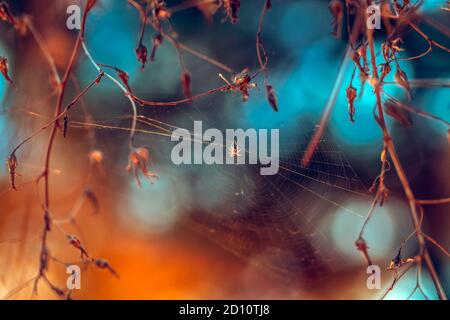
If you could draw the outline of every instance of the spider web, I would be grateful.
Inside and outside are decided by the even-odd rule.
[[[189,180],[191,192],[189,194],[190,199],[182,204],[182,210],[188,216],[184,221],[186,225],[242,259],[275,275],[286,285],[313,284],[319,279],[324,279],[339,266],[346,265],[346,261],[333,245],[329,231],[320,227],[322,221],[338,210],[343,210],[362,222],[366,212],[356,212],[345,206],[346,202],[356,198],[370,199],[366,188],[337,144],[326,135],[320,142],[309,167],[302,167],[300,161],[312,135],[311,131],[292,135],[292,128],[280,127],[280,168],[278,174],[271,176],[261,176],[259,165],[233,165],[193,166],[185,165],[184,169],[173,165],[168,170],[181,170],[180,180]],[[203,120],[203,132],[210,128],[224,128],[224,119],[219,115],[222,111],[219,100],[224,98],[216,96],[205,102],[197,102],[190,106],[174,110],[165,110],[164,119],[171,118],[171,129],[177,124],[191,131],[193,124],[188,121]],[[149,145],[156,146],[160,140],[164,144],[156,147],[162,151],[166,145],[165,154],[158,157],[167,157],[167,139],[158,137]],[[161,118],[161,111],[150,110],[144,114],[153,119]],[[246,108],[238,96],[231,100],[239,107]],[[175,188],[174,193],[178,194],[186,191]],[[202,170],[208,179],[200,178]],[[171,162],[170,157],[162,162]],[[272,112],[267,106],[266,112]],[[164,121],[157,123],[164,126]],[[209,198],[214,198],[211,205]]]

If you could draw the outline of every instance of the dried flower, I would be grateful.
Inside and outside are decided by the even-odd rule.
[[[7,82],[8,82],[13,86],[15,85],[9,75],[9,71],[8,62],[7,58],[1,57],[0,58],[0,71],[3,76]]]
[[[170,16],[170,11],[167,9],[166,4],[164,1],[161,1],[157,3],[155,9],[155,14],[156,18],[160,20],[169,19],[171,15]]]
[[[98,164],[103,162],[104,157],[102,152],[98,150],[94,150],[89,153],[89,159],[91,163],[96,163]]]
[[[386,270],[388,271],[392,270],[396,270],[402,267],[406,264],[413,262],[414,262],[414,259],[411,258],[403,259],[402,260],[401,253],[402,248],[400,248],[396,256],[390,261],[389,265]]]
[[[94,209],[94,214],[97,214],[100,210],[99,202],[95,194],[91,189],[88,188],[84,190],[84,195],[85,197],[93,207]]]
[[[369,248],[365,240],[360,236],[356,241],[355,244],[356,248],[360,251],[366,261],[368,265],[372,265],[372,262],[370,257],[368,253],[368,250]]]

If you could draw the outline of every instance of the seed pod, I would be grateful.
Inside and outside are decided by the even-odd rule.
[[[361,253],[365,259],[368,265],[372,265],[372,262],[370,257],[368,253],[368,250],[369,248],[365,240],[361,237],[360,237],[356,240],[355,245],[356,247]]]

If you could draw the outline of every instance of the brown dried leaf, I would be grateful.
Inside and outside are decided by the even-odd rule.
[[[270,105],[275,112],[278,112],[278,105],[277,98],[275,92],[273,88],[270,84],[267,84],[266,87],[267,98]]]
[[[341,38],[342,32],[342,23],[344,15],[343,4],[340,0],[332,0],[329,5],[329,8],[333,17],[333,23],[332,21],[333,30],[332,34],[337,38]]]
[[[159,32],[158,34],[154,36],[153,41],[153,46],[152,51],[150,57],[150,61],[152,61],[152,63],[155,59],[157,50],[162,43],[163,39],[162,35]]]
[[[372,265],[372,262],[368,252],[369,247],[368,246],[365,240],[361,237],[360,237],[356,240],[355,245],[358,251],[360,251],[366,261],[368,265]]]
[[[132,90],[129,84],[129,77],[128,73],[122,70],[118,69],[116,69],[117,74],[122,83],[124,84],[127,89],[128,92],[131,93],[132,93]]]
[[[8,82],[13,86],[15,85],[9,75],[9,71],[8,62],[7,58],[1,57],[0,58],[0,71],[3,76],[7,82]]]
[[[119,278],[119,276],[117,272],[113,269],[107,260],[103,259],[98,259],[94,261],[96,266],[97,267],[101,269],[107,269],[112,274],[116,277]]]
[[[409,113],[402,108],[400,103],[394,99],[390,99],[385,102],[384,107],[386,114],[388,115],[397,121],[401,124],[406,127],[411,127],[413,123]]]
[[[87,199],[94,209],[94,214],[97,214],[100,210],[99,202],[95,194],[90,188],[84,190],[84,194],[86,199]]]
[[[129,172],[133,171],[137,186],[141,188],[141,183],[139,177],[139,171],[147,178],[149,179],[152,184],[158,178],[157,174],[148,170],[148,165],[151,165],[150,160],[148,149],[144,147],[140,147],[131,153],[129,157],[129,161],[126,170]]]
[[[346,93],[348,104],[348,112],[350,119],[351,122],[354,122],[354,118],[355,110],[354,102],[356,98],[357,94],[357,90],[351,85],[347,88]]]

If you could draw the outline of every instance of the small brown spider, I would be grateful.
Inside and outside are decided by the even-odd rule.
[[[241,149],[237,143],[237,141],[235,140],[228,149],[228,152],[230,157],[240,157],[241,155]]]
[[[231,84],[220,72],[218,76],[230,86],[227,90],[235,91],[235,92],[239,91],[241,93],[243,101],[247,101],[249,97],[249,89],[251,89],[257,87],[257,83],[251,83],[252,78],[248,73],[249,70],[246,68],[241,72],[233,77]]]

